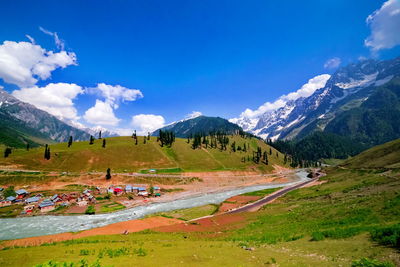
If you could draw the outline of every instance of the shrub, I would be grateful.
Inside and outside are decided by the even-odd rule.
[[[91,215],[95,214],[95,207],[93,205],[89,205],[85,212],[85,214]]]
[[[313,232],[311,238],[312,236],[311,241],[320,241],[325,239],[325,236],[320,232]]]
[[[396,224],[389,227],[374,229],[371,233],[371,237],[373,241],[377,242],[382,245],[396,247],[396,248],[400,248],[400,224]]]
[[[389,262],[383,262],[373,259],[365,258],[363,258],[359,260],[353,261],[351,266],[354,267],[394,267],[395,265]]]

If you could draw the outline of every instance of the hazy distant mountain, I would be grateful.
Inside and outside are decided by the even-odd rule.
[[[368,60],[360,61],[339,69],[331,76],[324,87],[317,90],[309,97],[303,97],[293,101],[288,101],[285,106],[263,114],[257,118],[251,120],[244,117],[232,120],[245,129],[263,138],[282,139],[300,139],[315,131],[322,131],[334,133],[354,139],[364,144],[373,145],[388,141],[400,137],[398,100],[399,84],[396,78],[400,77],[400,58],[384,61]]]
[[[9,146],[18,147],[24,146],[28,143],[35,145],[51,142],[63,142],[68,140],[69,136],[73,136],[75,140],[87,140],[91,136],[84,131],[75,128],[61,121],[52,115],[42,110],[38,109],[32,105],[19,100],[0,88],[0,142]]]
[[[201,133],[208,133],[214,131],[223,131],[227,133],[233,133],[236,131],[241,130],[241,127],[233,123],[232,123],[225,119],[218,117],[197,116],[197,117],[183,120],[170,124],[160,129],[164,130],[173,131],[177,137],[187,137],[192,134]],[[152,133],[154,136],[158,135],[159,129]]]

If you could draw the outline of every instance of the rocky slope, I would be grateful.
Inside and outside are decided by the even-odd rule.
[[[52,115],[42,110],[38,109],[32,105],[19,100],[0,88],[0,126],[1,130],[0,139],[0,143],[1,143],[11,146],[21,147],[28,143],[35,145],[53,141],[60,142],[68,141],[69,136],[73,136],[75,140],[86,140],[91,136],[84,131],[75,128],[61,121]]]

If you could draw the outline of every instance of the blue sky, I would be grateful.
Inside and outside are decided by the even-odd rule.
[[[367,17],[383,7],[384,1],[369,0],[256,1],[117,1],[52,1],[2,1],[0,21],[0,44],[6,41],[19,42],[30,42],[25,35],[31,36],[36,44],[47,51],[58,53],[65,50],[65,60],[50,64],[51,71],[36,73],[36,83],[5,82],[0,68],[0,83],[8,92],[36,86],[35,93],[51,83],[76,84],[75,93],[69,96],[68,107],[76,109],[76,115],[69,118],[88,126],[96,125],[96,110],[92,110],[92,120],[86,120],[85,113],[99,101],[111,109],[101,110],[113,113],[112,124],[103,123],[102,126],[112,129],[128,129],[140,127],[154,119],[161,124],[160,117],[141,117],[132,126],[132,116],[141,114],[162,116],[164,123],[181,119],[194,111],[199,111],[206,115],[230,118],[237,117],[246,109],[255,109],[267,102],[273,102],[281,96],[297,90],[315,76],[334,72],[337,67],[357,60],[361,57],[390,58],[400,55],[397,43],[381,47],[365,45],[365,40],[373,34],[373,27],[366,22]],[[107,98],[104,90],[96,89],[101,82],[110,87],[118,85],[126,89],[116,90],[113,99]],[[39,27],[57,34],[64,46],[56,45],[52,36],[41,31]],[[131,92],[130,97],[119,96],[130,89],[140,90],[142,96]],[[46,100],[36,104],[46,110]],[[54,104],[48,111],[58,115]],[[70,89],[57,87],[48,92]],[[399,0],[389,0],[392,4],[397,5]],[[329,59],[334,59],[329,66],[325,65]],[[22,100],[29,101],[29,95]]]

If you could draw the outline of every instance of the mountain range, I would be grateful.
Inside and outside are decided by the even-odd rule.
[[[386,142],[400,137],[400,130],[399,126],[400,120],[400,57],[390,60],[381,61],[373,60],[363,60],[338,69],[327,81],[325,85],[307,97],[301,97],[295,100],[287,101],[285,105],[274,110],[266,112],[256,118],[250,119],[244,116],[231,120],[250,132],[263,138],[275,139],[299,140],[316,131],[320,131],[348,137],[368,147]]]
[[[58,119],[54,116],[27,103],[21,101],[0,88],[0,140],[2,144],[14,147],[24,147],[28,142],[31,146],[35,146],[46,143],[59,142],[64,142],[68,140],[69,136],[73,136],[74,140],[89,140],[90,134],[82,130],[77,129]]]

